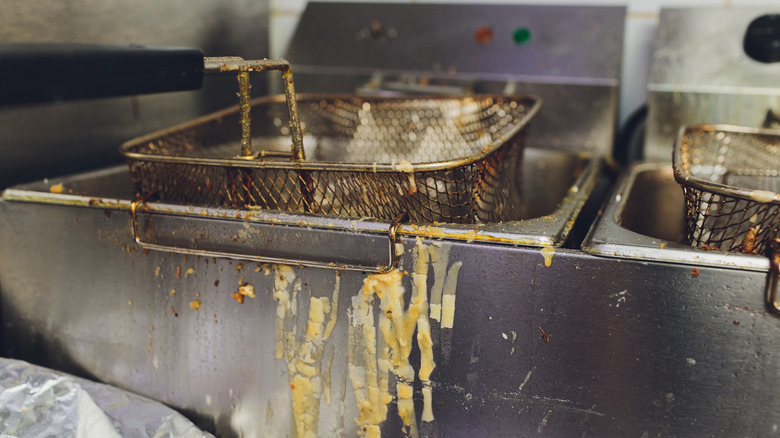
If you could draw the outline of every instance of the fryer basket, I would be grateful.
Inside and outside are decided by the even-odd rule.
[[[496,222],[516,217],[520,202],[519,172],[522,156],[524,128],[541,103],[534,97],[483,95],[464,97],[395,97],[313,96],[298,97],[298,116],[302,130],[305,155],[314,159],[297,160],[290,153],[288,110],[284,97],[263,98],[253,101],[252,144],[261,146],[264,150],[251,156],[239,156],[242,137],[240,108],[228,109],[170,129],[129,141],[119,149],[127,160],[139,194],[154,192],[163,201],[210,206],[268,209],[349,217],[367,217],[390,220],[406,212],[412,222],[444,222],[457,223]]]
[[[682,129],[676,142],[673,157],[675,178],[683,188],[687,210],[688,238],[691,245],[706,249],[759,254],[765,253],[768,240],[778,236],[780,225],[780,197],[776,192],[780,191],[780,131],[723,125],[691,125]]]

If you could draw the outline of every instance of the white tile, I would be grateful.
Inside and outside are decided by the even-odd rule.
[[[270,0],[270,10],[293,10],[302,11],[307,3],[307,0]]]
[[[699,7],[709,8],[726,7],[726,0],[680,0],[676,1],[672,0],[655,0],[647,1],[633,0],[628,3],[628,8],[631,13],[658,13],[663,8],[701,8]]]
[[[768,7],[780,14],[780,1],[776,0],[732,0],[728,2],[732,7],[759,7],[761,8]]]
[[[286,53],[295,30],[299,19],[299,16],[272,16],[269,23],[270,31],[269,41],[270,55],[272,57],[283,57]]]

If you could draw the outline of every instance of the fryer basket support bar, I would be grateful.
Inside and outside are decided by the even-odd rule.
[[[238,251],[230,250],[202,249],[180,245],[165,244],[143,240],[138,217],[138,208],[145,203],[151,194],[147,194],[140,197],[131,203],[130,208],[133,238],[135,242],[143,248],[151,250],[199,256],[220,257],[243,260],[252,260],[260,263],[283,264],[307,267],[366,272],[379,273],[385,273],[395,268],[398,264],[400,256],[396,250],[396,244],[399,243],[398,229],[403,222],[408,219],[408,214],[402,214],[392,221],[387,231],[388,243],[388,262],[383,264],[368,264],[364,262],[344,263],[311,259],[306,254],[294,257],[280,257],[267,255],[249,254]],[[147,222],[147,228],[151,226],[152,221]],[[310,246],[301,250],[311,250]],[[215,243],[218,248],[220,243]]]

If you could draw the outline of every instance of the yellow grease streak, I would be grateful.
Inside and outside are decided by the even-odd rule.
[[[444,283],[442,311],[441,323],[441,327],[450,329],[453,328],[454,322],[455,302],[457,282],[459,272],[462,266],[462,262],[459,261],[452,264],[448,272]]]
[[[544,263],[546,267],[550,267],[551,266],[553,257],[555,253],[555,248],[551,247],[545,247],[541,249],[541,253],[544,258]]]
[[[335,327],[337,321],[338,303],[340,287],[340,274],[338,271],[336,274],[335,284],[332,301],[332,310],[330,314],[327,326],[326,326],[324,335],[325,339],[330,337]]]
[[[422,383],[423,406],[421,421],[433,421],[431,374],[436,365],[433,357],[429,315],[441,323],[443,328],[452,328],[454,319],[454,307],[457,278],[463,262],[455,262],[447,272],[448,248],[423,245],[422,240],[418,238],[414,253],[414,270],[412,274],[412,295],[405,309],[403,275],[397,269],[383,274],[369,275],[364,281],[361,291],[352,298],[352,305],[348,313],[350,319],[348,356],[349,374],[358,405],[359,415],[355,420],[358,435],[368,437],[379,437],[381,433],[380,426],[387,416],[387,405],[393,399],[388,390],[389,371],[393,372],[397,379],[396,389],[398,413],[405,427],[405,435],[413,437],[418,436],[413,397],[414,370],[409,361],[415,329],[418,348],[421,353],[421,365],[417,375]],[[429,263],[434,266],[435,281],[431,294],[431,310],[428,301],[427,278],[429,270]],[[380,313],[375,327],[373,309],[376,296],[379,300]],[[438,313],[434,313],[433,300],[437,301]],[[377,327],[381,335],[377,339]]]
[[[275,284],[274,297],[277,301],[276,340],[276,358],[284,357],[288,368],[288,375],[291,391],[293,417],[297,436],[307,438],[318,437],[319,408],[324,383],[330,389],[329,374],[325,383],[319,374],[323,358],[324,342],[330,334],[326,326],[326,313],[331,315],[327,318],[329,327],[334,319],[329,298],[325,297],[309,297],[308,314],[304,337],[299,341],[297,325],[294,318],[297,310],[297,293],[301,288],[301,280],[295,278],[295,273],[290,266],[275,266]],[[338,280],[334,295],[335,299],[338,294]],[[289,291],[292,283],[292,297]],[[327,366],[330,367],[332,355]],[[284,322],[289,318],[290,322]]]
[[[434,243],[434,246],[429,247],[430,260],[434,270],[434,282],[431,289],[430,304],[430,317],[437,321],[441,322],[441,315],[442,297],[447,270],[447,266],[449,258],[449,246],[437,247]]]
[[[387,418],[387,405],[392,399],[387,390],[387,377],[385,373],[380,379],[377,357],[377,346],[376,330],[374,326],[373,305],[373,293],[366,293],[369,287],[367,278],[360,293],[352,298],[352,305],[349,314],[350,323],[348,327],[348,369],[357,403],[359,415],[354,421],[358,427],[358,434],[367,437],[380,437],[379,425]]]

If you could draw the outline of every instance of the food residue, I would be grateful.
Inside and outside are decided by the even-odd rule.
[[[326,327],[326,315],[333,317],[334,310],[328,297],[309,297],[308,316],[302,339],[300,335],[296,316],[298,296],[303,287],[300,279],[296,279],[295,271],[289,266],[279,265],[274,267],[274,298],[277,302],[276,335],[276,348],[275,355],[278,360],[284,358],[288,368],[288,376],[291,393],[294,424],[298,437],[318,437],[319,409],[324,383],[320,374],[325,342],[333,328]],[[337,299],[338,281],[337,276],[337,286],[333,299]],[[328,327],[332,320],[328,317]]]
[[[443,328],[451,328],[454,317],[455,292],[458,273],[462,263],[457,261],[447,271],[447,264],[449,247],[427,246],[418,238],[413,253],[415,270],[412,274],[412,294],[405,309],[405,290],[402,284],[403,275],[398,269],[382,274],[374,274],[367,277],[359,294],[352,298],[349,331],[349,372],[355,394],[358,401],[359,415],[356,420],[359,436],[380,436],[380,425],[387,417],[387,404],[393,400],[387,384],[390,372],[396,377],[397,410],[404,427],[403,434],[417,437],[417,424],[413,400],[415,374],[409,360],[412,349],[412,339],[416,330],[416,340],[420,355],[420,366],[417,375],[422,385],[423,406],[421,420],[427,423],[434,420],[432,405],[433,393],[430,377],[436,366],[433,357],[430,318],[440,322]],[[428,302],[427,278],[430,264],[433,266],[435,278],[431,294],[431,306]],[[380,312],[376,326],[374,322],[373,309],[375,298],[379,299]],[[381,335],[377,337],[377,327]]]
[[[742,251],[745,253],[754,253],[758,245],[759,240],[758,236],[760,229],[760,225],[753,226],[755,227],[750,227],[746,233],[742,243]]]
[[[462,266],[462,262],[454,262],[447,271],[449,256],[449,246],[443,247],[438,247],[435,245],[429,247],[430,258],[434,271],[434,283],[431,289],[430,308],[430,317],[441,323],[442,328],[452,328],[454,321],[455,295],[459,271]]]
[[[546,268],[551,266],[553,257],[555,253],[555,248],[553,247],[545,247],[541,249],[541,253],[544,258],[544,262]]]
[[[189,277],[190,275],[194,274],[195,271],[194,268],[191,267],[187,269],[185,273],[185,278]]]
[[[176,290],[175,289],[171,289],[170,292],[171,295],[175,295],[176,294]]]
[[[50,192],[56,194],[62,193],[64,190],[64,186],[60,183],[55,185],[50,186]]]
[[[239,281],[238,292],[236,292],[242,296],[247,296],[251,298],[256,298],[254,285],[245,283],[243,276]],[[239,302],[243,302],[243,298],[242,300]]]
[[[189,302],[189,307],[194,310],[196,310],[200,308],[201,306],[201,301],[199,300],[194,300]]]
[[[452,264],[445,279],[442,304],[441,327],[451,329],[453,328],[454,320],[455,304],[457,281],[459,272],[462,266],[462,262],[459,261]]]
[[[695,267],[694,267],[691,272],[692,276],[697,277],[699,276],[699,269]]]
[[[540,340],[541,338],[544,342],[549,343],[550,341],[551,335],[545,332],[543,328],[540,325],[539,328],[541,332]]]
[[[750,194],[751,199],[757,202],[762,203],[768,203],[778,199],[779,195],[776,193],[769,191],[759,190],[755,190]]]
[[[414,167],[412,163],[406,160],[401,160],[395,167],[395,169],[401,172],[408,173],[412,173],[415,171]]]
[[[430,422],[434,420],[433,405],[433,385],[430,379],[436,365],[433,358],[433,340],[431,336],[430,319],[437,321],[443,329],[452,329],[454,321],[457,280],[463,262],[449,264],[449,247],[438,244],[426,246],[419,237],[413,250],[414,268],[411,273],[411,298],[406,295],[403,283],[406,273],[395,269],[387,273],[367,275],[358,293],[350,298],[351,305],[347,312],[347,375],[357,403],[356,432],[361,437],[381,437],[381,424],[387,419],[389,404],[395,400],[405,436],[418,437],[414,395],[415,379],[421,386],[421,421]],[[316,297],[309,291],[304,292],[304,285],[291,266],[274,265],[265,272],[274,274],[273,298],[276,302],[275,341],[274,356],[286,360],[295,432],[298,437],[318,437],[320,404],[323,394],[327,404],[331,399],[330,368],[334,358],[334,347],[326,343],[336,328],[341,281],[340,273],[336,274],[332,297]],[[409,360],[416,340],[420,366],[416,373]],[[428,304],[428,274],[432,266],[435,277]],[[244,297],[239,290],[231,296],[241,303]],[[298,315],[299,300],[303,310],[307,309],[308,315]],[[394,377],[395,387],[390,389],[391,373]],[[305,327],[298,327],[305,320]]]

